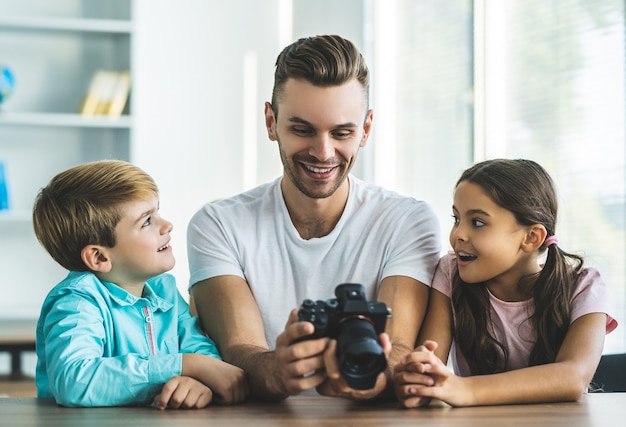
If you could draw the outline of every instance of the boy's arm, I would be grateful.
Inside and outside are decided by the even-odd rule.
[[[244,371],[240,368],[229,364],[223,361],[213,340],[205,335],[200,325],[199,318],[191,315],[188,305],[177,291],[178,323],[178,332],[181,354],[183,352],[182,375],[191,377],[211,388],[217,402],[223,404],[229,404],[241,402],[246,398],[249,392]]]
[[[105,329],[105,320],[99,307],[86,295],[67,294],[55,300],[46,316],[44,330],[46,371],[51,391],[58,403],[65,406],[113,406],[148,403],[160,390],[163,384],[172,377],[180,374],[182,367],[182,356],[178,354],[169,354],[150,356],[131,354],[113,357],[105,354],[105,346],[113,347],[113,343],[107,342],[110,338]]]

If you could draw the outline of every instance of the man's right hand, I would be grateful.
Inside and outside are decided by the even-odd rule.
[[[324,362],[324,353],[330,338],[323,338],[298,341],[302,338],[314,333],[314,325],[309,322],[298,321],[298,309],[293,309],[290,314],[284,330],[277,338],[275,351],[277,367],[285,392],[291,395],[295,395],[307,390],[315,388],[327,378]]]

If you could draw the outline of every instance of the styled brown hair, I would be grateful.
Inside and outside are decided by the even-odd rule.
[[[324,87],[341,85],[356,77],[363,87],[364,98],[367,106],[369,103],[369,72],[365,60],[355,45],[350,41],[337,35],[320,35],[320,36],[301,38],[283,49],[277,58],[274,80],[274,86],[272,96],[272,108],[276,117],[278,116],[278,109],[277,102],[281,95],[285,84],[289,78],[303,79],[316,86]]]
[[[466,170],[457,181],[457,187],[463,180],[479,185],[497,205],[512,212],[519,224],[525,226],[540,224],[545,227],[548,237],[555,234],[558,209],[558,199],[553,181],[547,172],[534,161],[522,159],[496,159],[478,163]],[[569,327],[571,307],[570,302],[583,262],[582,256],[567,253],[554,244],[548,247],[544,244],[539,251],[543,253],[548,251],[543,269],[533,279],[532,291],[534,303],[534,312],[529,314],[529,320],[536,333],[536,342],[531,350],[529,364],[531,366],[554,362]],[[490,304],[486,284],[466,284],[456,272],[452,286],[452,304],[455,315],[454,340],[467,361],[473,375],[503,372],[508,359],[508,351],[493,335],[490,328]]]
[[[123,216],[120,206],[127,202],[158,197],[158,189],[153,179],[141,169],[127,162],[115,160],[105,160],[78,165],[56,175],[47,186],[41,189],[35,201],[33,212],[33,225],[38,240],[53,258],[66,269],[76,271],[89,271],[81,257],[82,248],[90,244],[97,244],[112,248],[116,243],[115,228]]]

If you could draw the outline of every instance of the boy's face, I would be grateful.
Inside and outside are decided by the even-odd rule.
[[[106,279],[126,289],[132,286],[143,286],[144,282],[150,278],[170,270],[174,267],[175,261],[170,243],[170,233],[173,227],[171,223],[159,216],[158,210],[159,204],[157,199],[132,201],[121,205],[123,216],[115,229],[116,239],[116,245],[108,250],[112,267]]]

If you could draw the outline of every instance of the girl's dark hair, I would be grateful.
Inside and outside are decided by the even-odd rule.
[[[524,226],[540,224],[546,228],[548,237],[555,234],[558,203],[554,183],[548,173],[534,161],[522,159],[496,159],[478,163],[466,170],[457,181],[457,187],[463,180],[479,185],[495,203],[513,213],[518,223]],[[530,353],[529,366],[554,362],[570,323],[570,300],[583,264],[582,257],[564,252],[556,245],[540,247],[541,252],[548,251],[543,269],[533,279],[532,293],[534,302],[534,312],[528,315],[536,334],[536,342]],[[486,284],[468,284],[462,281],[457,271],[452,286],[452,303],[455,316],[454,341],[466,360],[473,375],[497,373],[505,369],[508,359],[508,352],[503,343],[497,341],[490,326],[491,308]]]

